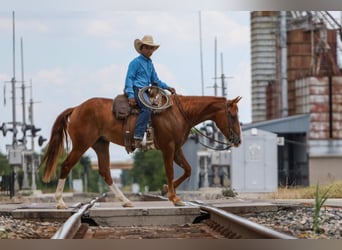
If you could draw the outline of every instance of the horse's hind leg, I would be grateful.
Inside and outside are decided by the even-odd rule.
[[[125,197],[125,196],[113,181],[110,173],[109,160],[109,142],[103,139],[99,139],[92,147],[95,151],[97,155],[98,159],[99,171],[100,174],[104,179],[107,184],[110,188],[111,190],[118,199],[123,202],[122,206],[125,207],[131,207],[133,206],[130,200]]]
[[[62,195],[64,188],[65,182],[68,175],[73,166],[77,163],[82,155],[85,151],[86,150],[81,151],[74,149],[72,149],[70,153],[62,164],[61,169],[60,177],[58,183],[55,194],[55,198],[57,205],[56,204],[57,209],[66,209],[67,207],[63,200]]]

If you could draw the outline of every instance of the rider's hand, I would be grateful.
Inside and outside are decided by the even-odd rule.
[[[169,92],[170,90],[171,94],[175,94],[176,90],[175,92],[175,88],[169,87],[168,90]]]
[[[136,102],[135,98],[130,98],[128,101],[130,106],[132,107],[136,106]]]

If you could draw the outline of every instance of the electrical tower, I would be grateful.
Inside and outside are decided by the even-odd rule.
[[[26,89],[24,77],[23,45],[23,40],[21,37],[21,69],[22,73],[21,75],[22,105],[22,113],[23,115],[22,122],[17,121],[16,112],[16,86],[18,82],[16,79],[15,60],[15,17],[13,11],[12,15],[13,23],[13,76],[11,80],[4,83],[11,83],[12,105],[12,121],[8,122],[2,122],[0,129],[5,138],[8,132],[12,132],[12,144],[6,146],[9,163],[13,170],[15,178],[14,185],[14,191],[19,190],[18,175],[19,168],[23,171],[22,189],[29,189],[28,173],[30,168],[32,175],[32,184],[31,189],[36,190],[35,176],[38,163],[38,156],[34,152],[34,140],[37,134],[41,129],[35,126],[33,120],[33,105],[34,103],[32,97],[32,81],[30,85],[31,93],[31,98],[29,108],[29,125],[26,121],[26,106],[25,89]],[[27,131],[31,131],[31,149],[27,149]],[[39,135],[38,144],[41,146],[46,139]],[[19,132],[18,127],[21,127],[22,138],[18,139]],[[13,196],[14,192],[10,195]],[[4,95],[6,94],[4,90]]]

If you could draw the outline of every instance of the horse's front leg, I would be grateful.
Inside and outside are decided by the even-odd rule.
[[[182,150],[183,149],[178,149],[180,150],[176,151],[174,160],[184,171],[183,175],[178,178],[178,179],[174,181],[174,187],[175,189],[185,180],[191,176],[191,167],[187,160],[186,159]]]
[[[165,169],[167,180],[167,187],[165,187],[167,191],[167,196],[170,201],[176,206],[185,206],[185,204],[181,199],[181,198],[176,195],[174,180],[173,160],[173,154],[163,152],[163,154]]]

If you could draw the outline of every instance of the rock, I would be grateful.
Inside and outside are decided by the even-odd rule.
[[[251,214],[248,215],[248,219],[252,221],[281,232],[285,233],[290,234],[298,238],[317,239],[342,239],[342,233],[339,229],[342,227],[341,216],[342,214],[340,210],[336,209],[326,209],[321,211],[320,218],[320,228],[321,230],[319,234],[315,234],[313,231],[313,208],[307,207],[299,207],[295,209],[291,208],[287,209],[283,209],[276,212],[267,212]]]

